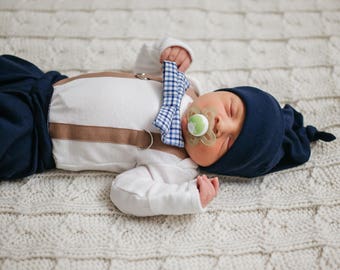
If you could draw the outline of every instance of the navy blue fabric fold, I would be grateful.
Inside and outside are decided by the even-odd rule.
[[[9,55],[2,55],[0,58],[0,179],[4,180],[20,178],[56,167],[52,155],[52,144],[48,132],[48,113],[50,101],[53,91],[53,84],[58,81],[67,77],[56,71],[52,71],[45,73],[33,64],[23,59]]]

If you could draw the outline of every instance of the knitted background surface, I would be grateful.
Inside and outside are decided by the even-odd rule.
[[[278,98],[281,104],[290,103],[304,114],[306,122],[333,133],[339,138],[335,142],[313,144],[311,160],[306,164],[293,169],[249,180],[222,177],[221,191],[206,213],[195,215],[136,218],[121,213],[111,203],[109,197],[110,186],[115,177],[112,173],[89,172],[72,173],[57,170],[12,182],[0,181],[0,269],[7,269],[196,269],[340,269],[340,0],[211,0],[207,1],[107,0],[0,0],[0,53],[13,54],[28,59],[45,70],[55,69],[69,75],[75,75],[82,72],[110,70],[131,70],[138,51],[142,44],[168,35],[184,40],[190,44],[195,52],[196,60],[188,73],[199,79],[207,91],[223,86],[252,85],[266,90]]]

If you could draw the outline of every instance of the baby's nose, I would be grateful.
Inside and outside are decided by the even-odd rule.
[[[215,121],[213,129],[214,134],[215,132],[216,137],[219,137],[223,135],[228,135],[228,136],[233,134],[236,127],[235,126],[235,125],[231,119],[227,117],[224,117],[217,115],[214,120]]]
[[[218,137],[222,135],[223,126],[222,123],[222,118],[219,116],[215,116],[214,121],[213,132],[215,133],[216,137]]]

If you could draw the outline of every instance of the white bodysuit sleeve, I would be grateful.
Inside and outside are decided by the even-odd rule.
[[[169,215],[175,215],[204,212],[204,210],[201,205],[198,190],[196,186],[196,180],[193,180],[176,184],[172,184],[166,183],[159,179],[153,179],[149,169],[145,166],[141,166],[125,172],[117,176],[112,184],[110,196],[112,201],[122,212],[138,216]]]
[[[158,41],[153,44],[144,44],[141,49],[137,57],[136,63],[135,63],[133,71],[135,73],[142,73],[157,74],[157,75],[161,74],[161,69],[160,56],[163,50],[169,47],[174,46],[179,46],[187,50],[191,57],[192,62],[193,60],[193,53],[191,48],[185,43],[179,40],[172,38],[168,37]]]

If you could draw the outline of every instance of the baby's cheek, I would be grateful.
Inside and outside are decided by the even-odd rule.
[[[217,156],[215,152],[215,148],[206,146],[201,143],[200,143],[196,145],[186,145],[186,149],[188,154],[192,160],[196,163],[201,166],[208,166],[212,164],[217,160]]]

